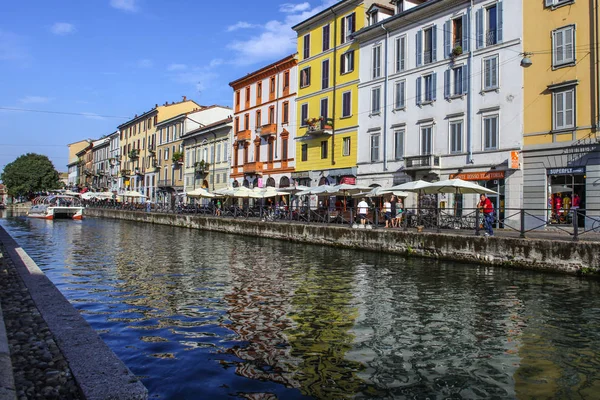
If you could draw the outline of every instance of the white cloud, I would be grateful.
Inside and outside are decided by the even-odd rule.
[[[310,5],[307,1],[303,3],[297,4],[285,3],[280,6],[279,11],[285,13],[291,13],[302,12],[310,9]]]
[[[76,31],[76,29],[74,25],[69,23],[62,22],[58,22],[54,24],[53,24],[51,28],[50,29],[53,34],[62,36],[77,32]]]
[[[37,104],[50,102],[51,98],[40,96],[26,96],[18,100],[20,103],[25,104]]]
[[[168,71],[179,71],[187,69],[187,65],[183,64],[180,64],[174,63],[167,66],[167,68]]]
[[[276,20],[272,20],[265,23],[261,28],[262,32],[251,37],[246,40],[237,40],[228,44],[228,48],[236,52],[233,63],[241,65],[246,65],[273,60],[295,52],[297,36],[291,27],[305,20],[339,1],[340,0],[324,0],[320,6],[310,9],[303,3],[297,5],[289,4],[285,4],[281,6],[280,11],[286,14],[282,21]]]
[[[169,75],[172,81],[176,82],[176,83],[193,85],[196,91],[201,92],[211,87],[211,86],[219,75],[206,67],[193,67],[185,71],[175,72]]]
[[[95,113],[84,112],[80,113],[83,114],[85,118],[96,120],[104,120],[105,118]]]
[[[224,60],[220,59],[212,59],[209,64],[209,68],[213,68],[221,65],[224,64]]]
[[[228,26],[227,31],[227,32],[231,32],[236,30],[243,29],[253,28],[257,26],[258,25],[251,24],[247,22],[240,21],[233,25]]]
[[[153,62],[151,60],[147,59],[142,59],[137,62],[137,66],[140,68],[150,68],[153,66]]]
[[[136,0],[111,0],[110,5],[114,8],[125,11],[130,12],[137,12],[139,9],[138,5],[136,4]]]

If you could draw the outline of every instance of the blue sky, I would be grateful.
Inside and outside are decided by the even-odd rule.
[[[292,2],[265,0],[257,2],[235,1],[225,3],[194,0],[31,0],[3,3],[0,22],[0,170],[21,155],[30,152],[48,155],[58,171],[65,171],[68,160],[67,144],[88,138],[95,139],[110,133],[129,117],[147,111],[157,103],[179,101],[184,95],[203,105],[217,104],[231,106],[233,95],[228,83],[296,51],[295,33],[290,27],[338,1],[320,0]],[[84,115],[66,115],[60,113],[72,113]],[[20,110],[38,110],[46,113]]]

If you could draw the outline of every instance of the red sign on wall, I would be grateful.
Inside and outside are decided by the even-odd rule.
[[[353,177],[345,176],[347,177],[342,177],[340,181],[340,184],[348,184],[355,185],[356,183],[356,179],[357,178]]]
[[[487,172],[475,172],[469,173],[451,174],[449,179],[454,179],[458,178],[463,180],[472,181],[494,180],[499,179],[505,179],[505,171],[489,171]]]

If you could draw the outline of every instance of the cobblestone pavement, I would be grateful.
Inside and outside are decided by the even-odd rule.
[[[4,256],[0,265],[0,299],[11,357],[17,398],[21,400],[30,399],[82,399],[78,387],[64,358],[57,345],[53,336],[48,327],[35,305],[27,289],[18,274],[2,243],[0,243],[0,251]]]

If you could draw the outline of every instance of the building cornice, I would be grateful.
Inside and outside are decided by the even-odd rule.
[[[228,83],[234,90],[238,90],[251,84],[269,77],[277,73],[293,68],[297,63],[296,52],[276,62],[250,73],[243,77]]]
[[[292,27],[292,29],[300,35],[304,31],[311,28],[314,25],[319,25],[326,21],[331,20],[331,15],[336,15],[343,14],[347,10],[353,10],[363,2],[363,0],[343,0],[326,9]]]

